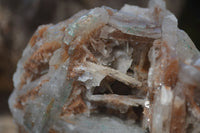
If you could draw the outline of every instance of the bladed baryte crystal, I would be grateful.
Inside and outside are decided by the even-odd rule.
[[[16,72],[13,78],[15,88],[9,99],[9,106],[20,132],[29,133],[144,133],[148,132],[153,133],[200,133],[200,54],[191,40],[186,33],[177,27],[177,20],[175,16],[165,8],[165,3],[161,0],[150,0],[148,8],[141,8],[136,6],[126,5],[119,11],[106,7],[95,8],[90,10],[83,10],[67,20],[54,25],[50,24],[40,26],[34,34],[24,51],[22,57],[18,63]]]

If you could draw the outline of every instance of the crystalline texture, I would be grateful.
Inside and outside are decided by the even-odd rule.
[[[24,51],[22,57],[18,63],[17,70],[13,78],[15,89],[9,99],[9,105],[15,121],[19,128],[19,132],[50,133],[68,133],[105,133],[112,132],[119,133],[123,132],[130,133],[143,133],[147,132],[156,133],[193,133],[200,132],[199,126],[200,122],[200,54],[186,33],[178,28],[177,20],[174,15],[165,8],[165,3],[161,0],[151,0],[148,8],[141,8],[136,6],[126,5],[119,11],[106,7],[96,8],[79,12],[67,20],[54,25],[50,24],[40,26],[34,34]]]

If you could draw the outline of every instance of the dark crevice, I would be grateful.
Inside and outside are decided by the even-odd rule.
[[[98,111],[92,113],[95,114],[97,113],[99,115],[105,115],[110,117],[112,116],[117,117],[123,120],[134,120],[135,123],[136,121],[138,125],[140,123],[138,122],[137,122],[137,118],[139,122],[139,120],[139,119],[136,112],[135,112],[133,108],[129,107],[127,111],[124,113],[120,112],[120,110],[113,108],[108,107],[101,104],[100,103],[96,110]],[[122,106],[121,108],[123,108]]]
[[[136,123],[141,124],[143,124],[141,122],[143,115],[143,113],[144,109],[141,105],[137,107],[132,107],[132,108],[134,111],[137,117],[136,119]]]
[[[199,108],[200,108],[200,96],[199,98],[200,94],[200,90],[197,88],[195,88],[194,91],[194,101]]]
[[[116,80],[111,84],[111,87],[113,91],[114,94],[123,95],[129,95],[132,93],[132,89],[134,89],[128,86],[123,83]]]
[[[93,103],[96,107],[95,111],[92,112],[92,114],[104,115],[110,117],[117,117],[125,121],[131,120],[132,121],[136,124],[141,126],[142,124],[143,114],[143,110],[144,110],[142,106],[134,107],[128,107],[128,108],[124,106],[117,107],[119,108],[117,110],[116,107],[106,106],[108,105],[101,104],[101,102],[99,103]],[[123,109],[127,110],[124,112],[120,112],[120,110],[124,110]]]
[[[186,131],[187,133],[191,133],[192,132],[194,127],[193,128],[193,124],[190,123],[187,127]]]
[[[98,86],[94,87],[93,95],[94,93],[94,95],[101,94],[110,94],[114,93],[112,94],[123,95],[133,95],[133,91],[134,92],[138,89],[136,88],[131,88],[131,87],[126,85],[123,83],[108,76],[107,76],[101,81],[100,86]]]

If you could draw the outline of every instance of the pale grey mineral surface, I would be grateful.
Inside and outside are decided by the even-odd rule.
[[[200,133],[200,54],[191,40],[186,33],[177,27],[177,20],[175,16],[165,8],[165,3],[161,0],[150,0],[148,8],[142,8],[130,5],[125,5],[120,11],[105,7],[96,8],[89,10],[83,10],[67,20],[54,25],[52,24],[40,26],[30,40],[22,55],[13,78],[15,88],[9,99],[9,106],[20,132],[26,133],[149,133]]]

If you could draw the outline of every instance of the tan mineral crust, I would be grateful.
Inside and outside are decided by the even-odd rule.
[[[126,4],[119,10],[112,9],[108,7],[100,7],[89,10],[83,10],[67,20],[59,23],[55,25],[51,24],[39,26],[27,46],[23,52],[22,57],[19,61],[13,79],[15,88],[9,99],[9,106],[20,133],[200,133],[200,53],[186,33],[177,27],[177,20],[175,16],[165,8],[165,3],[161,0],[150,0],[148,8],[142,8]]]

